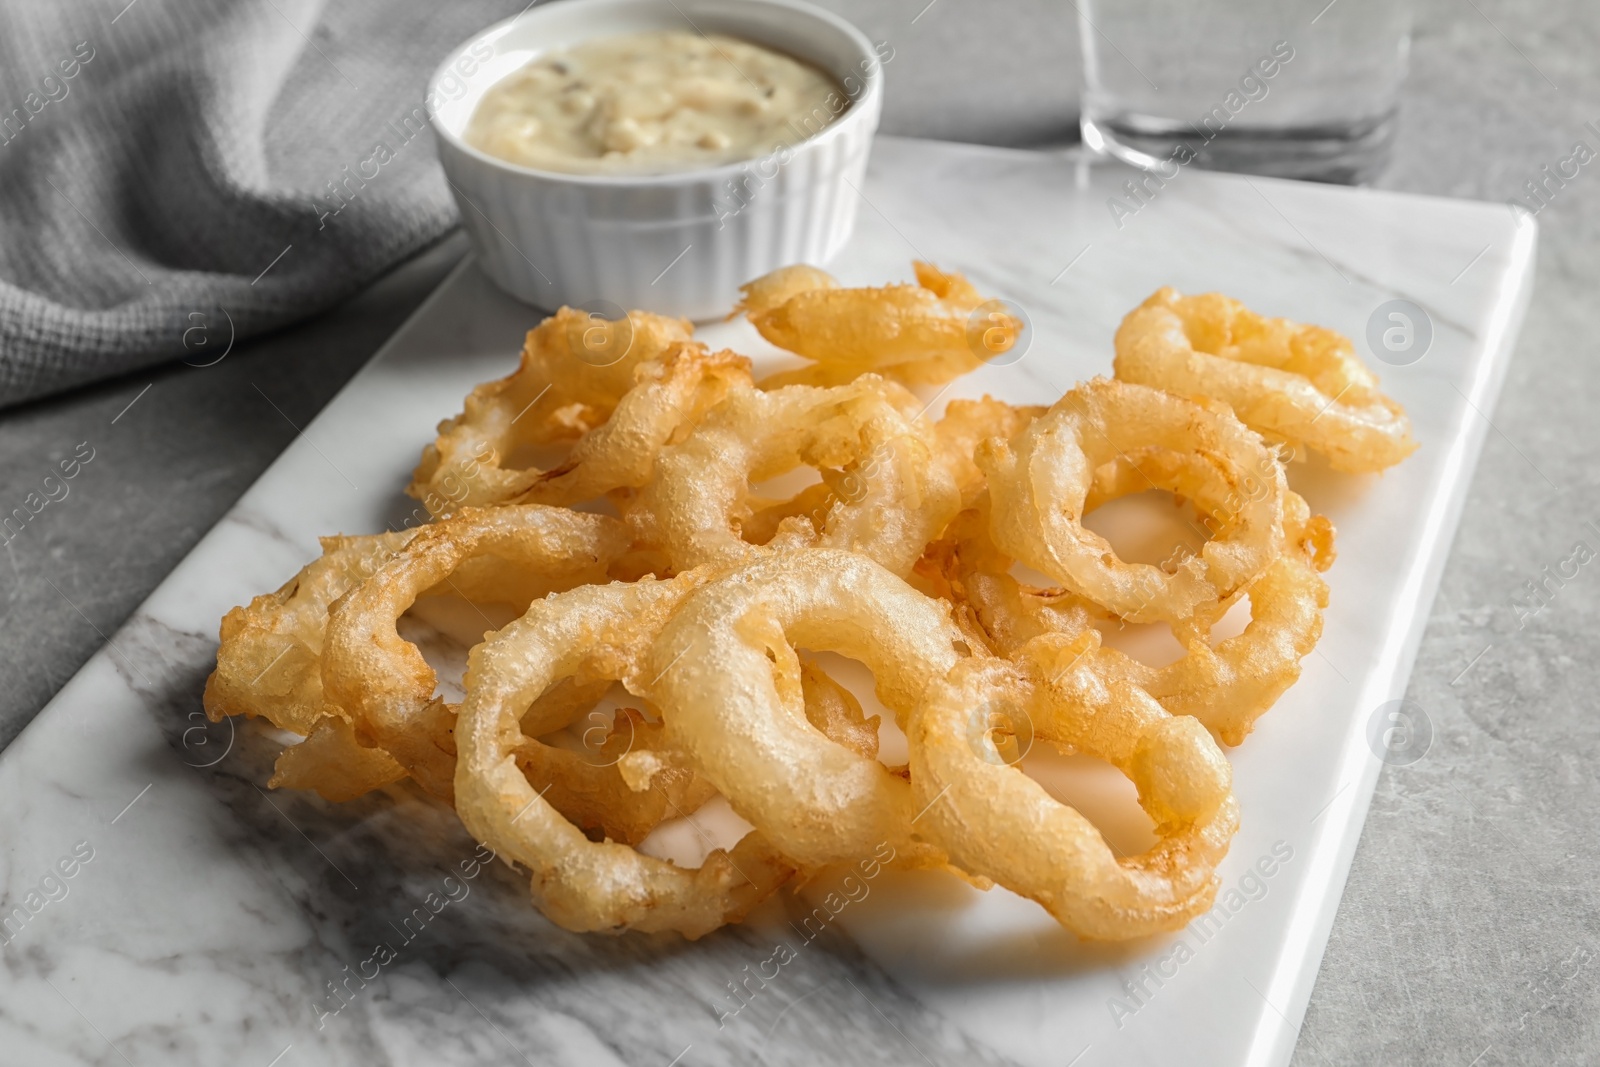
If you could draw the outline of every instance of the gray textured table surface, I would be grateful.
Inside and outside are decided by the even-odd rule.
[[[1542,212],[1537,288],[1408,694],[1428,711],[1437,736],[1424,760],[1383,774],[1301,1035],[1295,1064],[1400,1063],[1471,1065],[1592,1062],[1600,1043],[1600,715],[1593,714],[1600,687],[1600,568],[1583,567],[1534,618],[1520,621],[1512,599],[1582,541],[1600,550],[1600,477],[1593,471],[1600,386],[1594,342],[1600,323],[1592,285],[1600,255],[1593,210],[1600,205],[1600,172],[1581,171]],[[0,414],[0,504],[18,503],[81,441],[96,449],[66,498],[50,505],[5,549],[0,594],[0,743],[23,727],[405,317],[464,248],[452,237],[335,313],[236,352],[212,368],[176,367]],[[1437,0],[1420,11],[1396,159],[1380,186],[1502,202],[1583,141],[1600,150],[1600,138],[1583,124],[1600,118],[1600,10],[1575,2],[1512,5],[1502,0]],[[1076,42],[1069,8],[1047,0],[869,0],[829,4],[895,45],[885,132],[1014,145],[1060,144],[1075,137]]]

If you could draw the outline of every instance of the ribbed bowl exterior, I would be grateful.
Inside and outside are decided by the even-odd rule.
[[[714,19],[713,30],[739,35],[742,22],[770,37],[774,25],[799,48],[810,34],[834,57],[832,73],[857,92],[835,120],[812,137],[761,158],[709,171],[637,177],[566,175],[514,166],[466,146],[459,137],[462,109],[449,121],[435,121],[440,158],[481,266],[495,283],[518,299],[547,311],[563,304],[598,309],[636,308],[702,320],[726,316],[737,298],[738,285],[781,266],[799,262],[823,264],[839,252],[851,234],[882,99],[881,75],[871,42],[841,20],[797,0],[663,0],[660,17],[681,16],[685,4],[697,26]],[[569,35],[593,17],[597,33],[658,17],[650,0],[571,0],[531,9],[514,32],[529,34],[542,17]],[[513,20],[487,31],[474,41],[504,39]],[[435,77],[436,86],[455,57]]]
[[[761,160],[750,164],[747,181],[687,176],[678,184],[631,187],[583,185],[546,175],[488,165],[441,139],[441,159],[482,267],[494,282],[516,298],[546,310],[565,304],[589,307],[598,301],[701,320],[727,314],[740,284],[780,266],[798,262],[825,263],[842,248],[851,233],[878,115],[855,114],[852,108],[838,119],[844,127],[833,136],[797,145],[786,165],[766,167],[774,176],[761,182]]]

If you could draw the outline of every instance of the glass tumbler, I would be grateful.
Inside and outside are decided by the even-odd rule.
[[[1084,75],[1081,124],[1084,143],[1132,164],[1161,172],[1192,163],[1203,168],[1353,184],[1372,180],[1386,165],[1395,125],[1398,92],[1407,70],[1411,20],[1410,3],[1396,0],[1077,0]]]

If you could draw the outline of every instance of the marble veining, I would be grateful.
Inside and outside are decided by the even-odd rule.
[[[1121,314],[1161,284],[1228,291],[1264,311],[1326,323],[1361,339],[1373,308],[1402,293],[1428,310],[1436,325],[1433,351],[1414,366],[1377,368],[1414,416],[1423,451],[1384,479],[1340,479],[1310,464],[1290,480],[1339,523],[1341,552],[1324,642],[1295,688],[1232,757],[1245,821],[1222,875],[1237,899],[1203,940],[1196,932],[1122,948],[1076,943],[1027,902],[932,875],[884,875],[815,939],[802,940],[795,925],[826,884],[778,896],[747,923],[690,944],[671,937],[581,937],[551,926],[527,905],[522,876],[481,858],[453,816],[402,785],[342,807],[263,788],[278,741],[256,723],[209,724],[197,713],[222,611],[282,582],[315,552],[316,534],[400,524],[411,506],[397,493],[422,444],[472,383],[505,372],[533,315],[500,296],[467,264],[303,435],[0,759],[0,801],[9,817],[0,867],[0,914],[26,913],[0,950],[0,1062],[25,1064],[630,1064],[1066,1064],[1286,1062],[1378,767],[1363,736],[1372,709],[1402,691],[1485,423],[1464,398],[1488,411],[1526,299],[1533,237],[1496,206],[1185,173],[1118,229],[1105,206],[1129,173],[1052,156],[884,139],[875,153],[856,239],[834,268],[850,283],[908,276],[912,256],[960,268],[1027,311],[1034,334],[1022,359],[977,373],[947,393],[1038,401],[1110,366],[1110,334]],[[35,913],[26,901],[81,841],[94,853]],[[720,324],[706,336],[772,357],[742,324]],[[1271,878],[1248,879],[1258,861],[1274,855]],[[780,941],[793,952],[772,978],[771,960]]]

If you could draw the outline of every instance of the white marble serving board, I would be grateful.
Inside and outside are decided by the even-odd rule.
[[[972,375],[947,392],[1048,403],[1075,381],[1111,370],[1111,335],[1122,314],[1160,285],[1227,292],[1264,311],[1332,326],[1362,341],[1372,310],[1398,296],[1427,308],[1435,328],[1431,351],[1412,366],[1379,366],[1386,388],[1411,410],[1421,451],[1386,477],[1341,477],[1297,464],[1290,480],[1340,528],[1325,635],[1299,682],[1232,756],[1244,822],[1222,871],[1225,889],[1208,928],[1122,948],[1076,943],[1032,904],[997,890],[984,895],[947,876],[883,874],[813,942],[790,927],[827,886],[781,896],[748,923],[690,944],[674,938],[576,936],[549,926],[527,906],[522,878],[497,864],[455,883],[474,848],[451,814],[399,788],[344,806],[262,789],[276,743],[253,725],[205,726],[198,701],[223,611],[279,584],[316,553],[316,535],[404,524],[412,503],[399,494],[421,446],[474,383],[509,371],[533,314],[495,292],[469,262],[460,267],[0,758],[0,809],[5,812],[0,911],[13,918],[0,947],[0,1063],[221,1065],[398,1064],[1028,1064],[1282,1064],[1288,1062],[1380,764],[1365,735],[1375,710],[1403,690],[1530,289],[1535,231],[1495,205],[1183,172],[1118,226],[1108,205],[1132,172],[1068,157],[884,138],[876,148],[854,241],[834,266],[848,283],[907,278],[913,256],[967,271],[981,290],[1011,298],[1031,317],[1033,336],[1022,359]],[[733,1014],[727,986],[762,968],[781,938],[797,952]],[[388,942],[396,958],[337,1000],[329,992]],[[707,328],[707,337],[757,349],[746,326]]]

